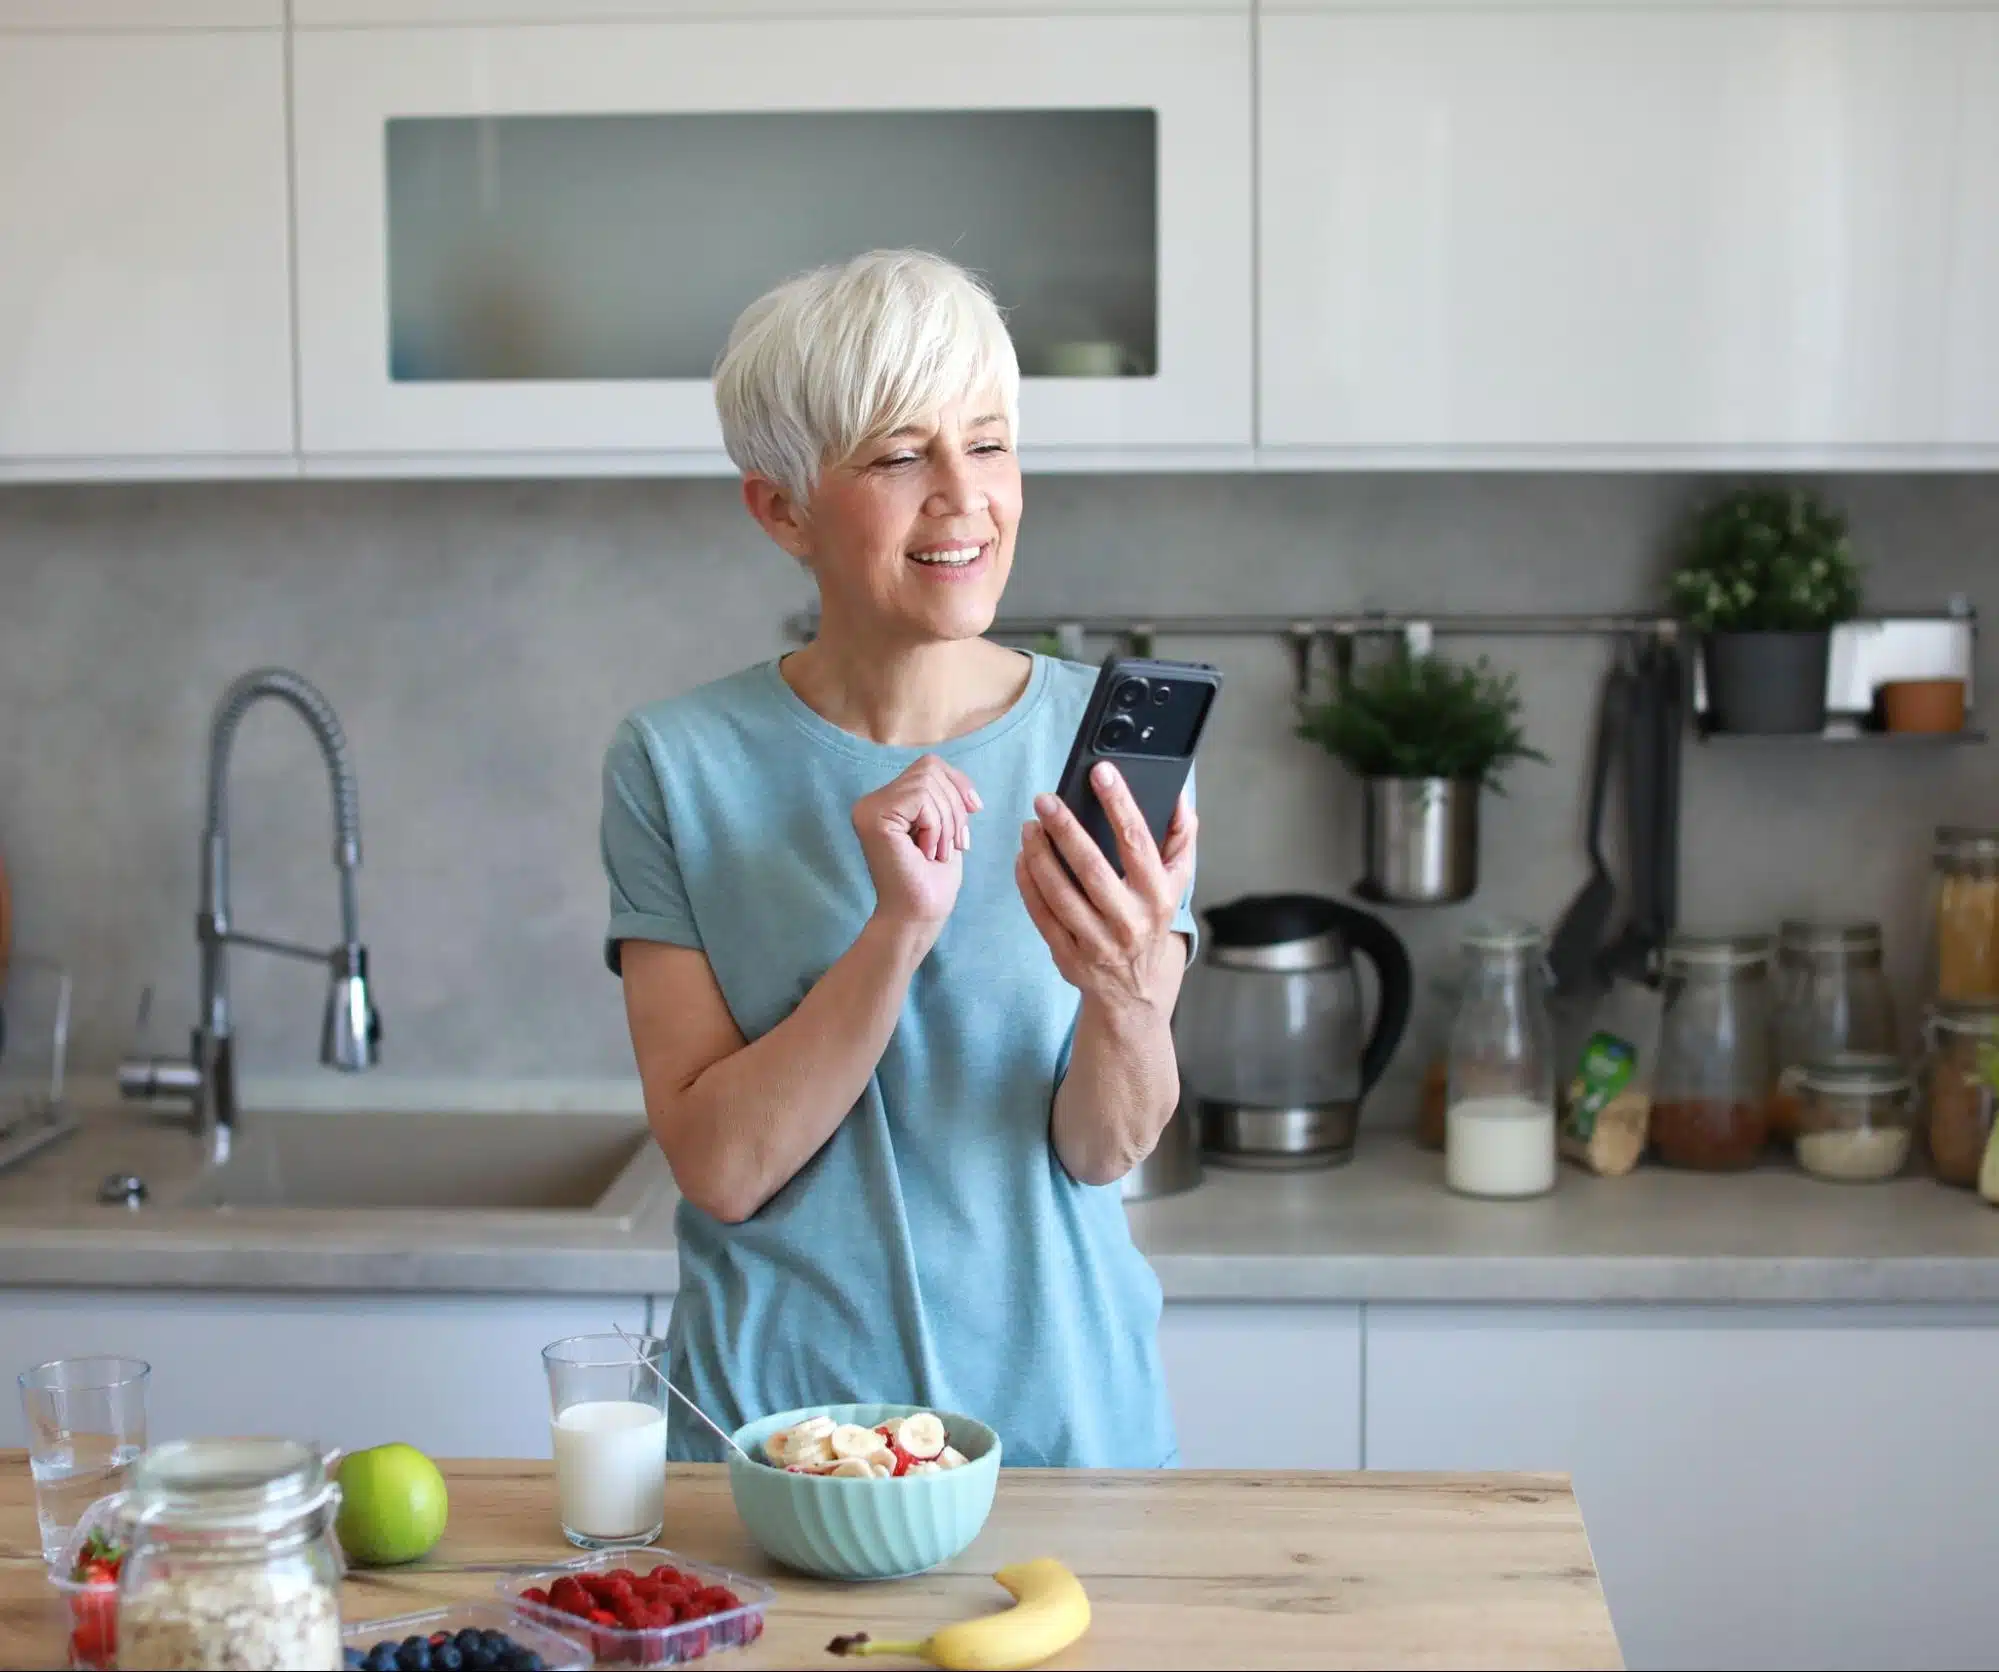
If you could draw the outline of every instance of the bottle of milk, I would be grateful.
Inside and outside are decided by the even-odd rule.
[[[1445,1149],[1447,1185],[1461,1194],[1489,1198],[1537,1197],[1555,1186],[1557,1167],[1553,1032],[1547,1007],[1542,934],[1527,924],[1490,922],[1474,926],[1463,938],[1464,980],[1448,1054]]]

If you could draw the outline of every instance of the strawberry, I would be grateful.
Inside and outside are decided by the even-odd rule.
[[[667,1583],[679,1583],[683,1577],[680,1570],[670,1565],[661,1564],[652,1569],[648,1577],[656,1581]]]
[[[899,1443],[890,1441],[889,1449],[895,1458],[894,1478],[899,1478],[905,1475],[916,1460],[912,1455],[903,1449]]]
[[[593,1604],[587,1591],[577,1577],[565,1575],[554,1582],[549,1591],[549,1599],[551,1606],[565,1613],[580,1617],[587,1616]]]
[[[549,1605],[550,1599],[548,1592],[539,1587],[529,1587],[521,1593],[524,1600],[543,1606]]]

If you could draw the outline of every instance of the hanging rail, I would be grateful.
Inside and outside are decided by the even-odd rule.
[[[1054,637],[1064,655],[1080,659],[1084,639],[1095,637],[1122,641],[1133,655],[1149,656],[1157,638],[1274,637],[1290,643],[1300,694],[1310,691],[1313,647],[1330,641],[1341,673],[1351,665],[1352,639],[1362,635],[1401,635],[1415,654],[1427,654],[1432,636],[1554,636],[1643,635],[1675,642],[1682,625],[1672,616],[1648,613],[1545,614],[1467,614],[1373,611],[1325,615],[1178,615],[1174,616],[1028,615],[1001,617],[988,631],[1000,639]],[[784,626],[793,642],[808,643],[816,632],[817,616],[808,610],[789,617]]]

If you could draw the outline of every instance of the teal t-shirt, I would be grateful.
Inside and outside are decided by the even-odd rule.
[[[1009,1463],[1145,1468],[1178,1462],[1157,1340],[1161,1289],[1131,1238],[1118,1188],[1080,1185],[1063,1168],[1049,1139],[1051,1105],[1073,1036],[1080,995],[1062,979],[1018,896],[1013,864],[1035,794],[1054,789],[1096,674],[1092,669],[1037,656],[1024,695],[998,719],[933,751],[969,775],[983,798],[954,911],[911,983],[901,1018],[863,1096],[806,1166],[743,1224],[724,1224],[683,1200],[676,1215],[681,1280],[668,1334],[673,1378],[725,1426],[805,1405],[883,1400],[968,1412],[997,1428]],[[606,753],[601,843],[611,894],[606,958],[615,973],[622,939],[658,941],[702,949],[741,1033],[752,1041],[783,1020],[862,930],[876,899],[850,810],[926,751],[877,745],[833,726],[795,696],[772,661],[634,712]],[[712,1460],[720,1445],[692,1420],[673,1423],[672,1456]]]

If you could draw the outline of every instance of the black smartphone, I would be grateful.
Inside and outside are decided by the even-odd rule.
[[[1088,779],[1099,761],[1110,761],[1121,771],[1156,842],[1163,841],[1223,680],[1220,671],[1209,664],[1137,658],[1114,653],[1104,660],[1060,779],[1056,794],[1073,812],[1121,877],[1123,870],[1116,837]]]

